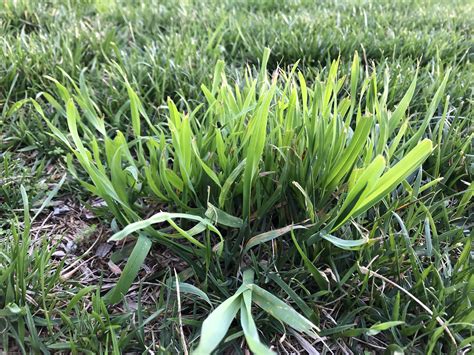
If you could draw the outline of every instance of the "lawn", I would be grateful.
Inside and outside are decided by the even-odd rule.
[[[474,4],[468,0],[329,0],[141,1],[109,0],[51,1],[3,0],[0,10],[0,353],[224,353],[395,354],[468,353],[474,342],[473,178],[474,173],[473,64]]]

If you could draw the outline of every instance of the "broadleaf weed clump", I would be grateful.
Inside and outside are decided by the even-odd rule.
[[[119,241],[134,233],[139,236],[118,283],[106,296],[107,303],[117,303],[126,294],[154,242],[161,243],[189,265],[196,285],[206,293],[248,268],[258,271],[263,265],[279,263],[279,255],[268,251],[268,243],[288,254],[283,259],[300,258],[319,289],[329,289],[333,283],[320,268],[327,262],[321,252],[339,249],[349,251],[362,250],[377,242],[377,215],[394,212],[405,200],[403,195],[393,194],[394,189],[417,171],[433,150],[431,141],[422,137],[441,99],[450,72],[445,77],[422,121],[412,126],[407,110],[415,92],[416,77],[398,105],[390,110],[387,104],[388,86],[381,95],[377,87],[377,73],[367,75],[361,70],[358,55],[354,56],[349,77],[339,76],[339,61],[333,61],[326,77],[318,77],[310,85],[295,66],[289,71],[277,70],[270,77],[265,68],[270,53],[266,50],[259,73],[247,70],[240,81],[229,82],[225,74],[225,64],[221,60],[216,65],[212,84],[200,86],[207,101],[182,112],[170,98],[163,119],[153,122],[149,113],[123,72],[123,82],[128,94],[128,107],[132,129],[131,134],[108,130],[106,119],[98,114],[99,108],[82,85],[78,86],[71,80],[72,92],[53,78],[57,90],[53,95],[44,92],[42,97],[66,119],[69,132],[65,134],[47,118],[38,102],[27,99],[16,106],[31,101],[56,137],[72,154],[68,156],[69,170],[89,192],[105,200],[117,224],[124,229],[109,239]],[[241,314],[248,313],[242,327],[250,347],[261,347],[246,297],[242,299]],[[269,311],[281,303],[264,294]],[[239,306],[235,300],[235,310],[225,316],[229,325]],[[356,227],[356,233],[346,226],[350,220]],[[289,233],[294,247],[283,241]]]

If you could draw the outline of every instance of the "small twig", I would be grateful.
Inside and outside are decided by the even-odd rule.
[[[390,284],[398,289],[407,295],[411,298],[417,303],[429,314],[433,317],[434,315],[432,311],[420,300],[408,291],[394,282],[383,276],[374,271],[370,270],[366,267],[359,265],[360,271],[364,274],[368,274],[372,276],[376,277]],[[455,346],[458,346],[455,339],[448,327],[448,325],[441,317],[437,316],[435,318],[442,327],[446,332]]]
[[[175,276],[176,282],[175,280],[176,286],[177,297],[178,307],[178,313],[179,327],[181,339],[184,355],[188,355],[188,353],[186,341],[183,329],[182,319],[181,310],[181,301],[180,296],[179,279],[175,268],[174,270]]]
[[[95,256],[93,256],[86,260],[85,260],[82,262],[76,267],[70,271],[68,272],[61,272],[60,276],[60,280],[63,281],[65,281],[72,277],[79,269],[91,261],[94,257]],[[76,262],[82,259],[77,259],[72,265],[74,265],[78,263]],[[70,268],[69,266],[67,270],[71,269]]]
[[[353,340],[360,342],[370,347],[372,347],[379,350],[386,350],[387,347],[385,343],[384,345],[386,346],[382,346],[376,345],[373,343],[366,342],[362,340],[355,337],[354,336]]]
[[[78,266],[74,268],[74,266],[81,261],[84,257],[88,255],[95,246],[99,240],[99,238],[97,238],[91,246],[81,257],[77,259],[62,271],[60,275],[60,279],[64,281],[71,277],[76,271],[84,265],[95,257],[95,256],[90,257],[90,258],[85,261],[81,262]],[[69,270],[72,268],[73,268],[70,272]]]
[[[54,212],[55,211],[51,211],[47,217],[43,220],[41,224],[37,229],[37,231],[35,237],[35,241],[38,240],[39,236],[39,235],[43,229],[46,224],[50,219],[53,216]]]

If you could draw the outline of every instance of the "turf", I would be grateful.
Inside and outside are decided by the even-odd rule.
[[[0,8],[0,351],[30,353],[72,352],[245,353],[298,352],[319,353],[448,353],[468,351],[474,339],[472,240],[473,143],[472,96],[473,4],[469,1],[269,1],[143,1],[5,1]]]

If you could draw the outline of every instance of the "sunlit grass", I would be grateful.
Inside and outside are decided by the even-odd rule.
[[[138,4],[116,1],[55,2],[7,1],[0,10],[0,184],[0,351],[92,353],[138,351],[183,353],[236,352],[364,352],[447,353],[468,348],[472,340],[472,172],[471,24],[467,15],[473,8],[468,1],[332,2],[286,1],[186,2],[148,1]],[[86,249],[67,255],[55,253],[64,235],[48,235],[52,217],[65,201],[73,201],[105,231],[108,239],[85,237]],[[103,258],[98,250],[105,245],[112,252]]]

